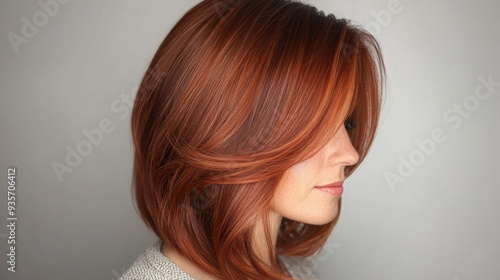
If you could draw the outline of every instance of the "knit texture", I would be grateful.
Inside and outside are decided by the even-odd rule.
[[[201,279],[195,279],[175,264],[161,252],[162,241],[158,240],[155,244],[146,249],[134,262],[119,280],[203,280]],[[312,267],[314,267],[312,262],[297,257],[279,256],[279,258],[283,265],[294,279],[321,280]]]

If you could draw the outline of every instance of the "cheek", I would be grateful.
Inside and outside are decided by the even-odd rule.
[[[299,199],[304,197],[316,184],[316,183],[321,166],[317,160],[310,159],[310,160],[303,161],[291,167],[286,173],[278,189],[280,196],[284,199],[288,198],[291,199]]]
[[[331,197],[313,189],[313,186],[307,185],[305,186],[290,182],[288,185],[280,185],[278,189],[276,190],[271,210],[276,213],[291,220],[316,225],[323,225],[333,220],[338,215],[338,197],[336,198]]]
[[[322,225],[331,221],[338,215],[338,197],[333,197],[325,194],[314,189],[315,186],[323,183],[321,176],[322,172],[324,158],[318,154],[307,160],[301,162],[291,167],[284,175],[274,194],[271,210],[276,213],[289,219],[309,224]]]
[[[291,167],[288,172],[289,181],[294,182],[300,182],[303,184],[314,184],[309,187],[313,187],[315,183],[314,182],[318,175],[321,171],[322,165],[322,160],[318,157],[314,157],[307,160],[301,162]]]

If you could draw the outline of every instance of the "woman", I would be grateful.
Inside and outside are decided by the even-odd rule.
[[[205,0],[187,12],[173,28],[159,47],[142,82],[133,108],[132,129],[135,152],[134,173],[135,197],[139,214],[160,240],[139,257],[121,279],[314,279],[318,276],[306,266],[296,261],[319,252],[339,218],[343,180],[354,171],[365,156],[373,140],[378,120],[385,71],[379,45],[371,35],[346,20],[327,15],[304,3],[285,0]]]

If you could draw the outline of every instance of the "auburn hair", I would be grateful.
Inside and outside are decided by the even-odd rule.
[[[350,175],[367,154],[375,134],[379,116],[385,77],[385,70],[380,47],[375,38],[362,28],[348,20],[328,15],[305,3],[286,0],[204,0],[188,11],[174,26],[158,48],[139,87],[133,108],[131,125],[134,148],[133,188],[136,206],[143,220],[163,242],[204,270],[220,279],[292,279],[282,267],[277,256],[309,256],[320,252],[339,217],[325,225],[311,225],[283,218],[275,247],[272,246],[268,214],[275,189],[286,170],[318,152],[347,120],[356,124],[349,132],[352,144],[361,157],[358,164],[348,167],[345,176]],[[253,251],[252,234],[257,222],[264,219],[271,266],[265,264]]]

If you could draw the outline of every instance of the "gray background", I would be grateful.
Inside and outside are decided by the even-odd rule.
[[[157,238],[145,227],[133,208],[131,193],[132,148],[129,124],[130,102],[152,55],[173,24],[198,1],[133,1],[61,0],[57,11],[48,16],[38,1],[2,0],[0,4],[0,186],[0,279],[117,279],[139,254]],[[353,19],[374,33],[382,45],[388,72],[388,87],[379,131],[371,152],[362,166],[345,184],[342,216],[325,250],[318,259],[318,270],[324,279],[431,280],[500,279],[500,190],[498,181],[500,85],[492,86],[489,97],[479,100],[473,96],[482,76],[500,82],[500,25],[498,1],[455,1],[317,0],[308,2],[327,12]],[[6,271],[7,238],[6,219],[7,169],[10,165],[17,167],[17,273]],[[55,161],[66,165],[67,149],[75,150],[79,147],[88,153],[58,180],[52,166]],[[102,121],[111,125],[110,131],[88,148],[84,132],[98,130]],[[24,35],[25,42],[14,48],[9,39],[9,32],[23,37],[23,18],[40,26]],[[388,173],[401,178],[396,183],[387,179]],[[441,131],[442,135],[429,144],[435,131]],[[425,152],[418,146],[419,141],[427,144]],[[462,105],[466,113],[462,115],[455,111]],[[488,93],[484,86],[478,92]]]

